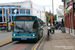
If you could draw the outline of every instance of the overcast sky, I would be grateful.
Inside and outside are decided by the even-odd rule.
[[[52,13],[52,5],[51,7],[52,3],[52,0],[32,0],[32,2],[36,4],[41,6],[45,6],[45,10],[47,11],[51,11]],[[53,0],[54,2],[54,14],[56,14],[56,9],[59,8],[59,5],[63,5],[62,0]],[[4,3],[11,2],[15,2],[26,1],[24,0],[0,0],[0,3]]]

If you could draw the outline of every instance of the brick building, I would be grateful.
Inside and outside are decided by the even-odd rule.
[[[75,10],[72,8],[74,8],[73,4],[74,6],[73,2],[74,4],[75,0],[62,0],[66,9],[68,10],[70,14],[69,14],[66,12],[64,12],[65,25],[66,33],[70,34],[74,36],[75,36]]]

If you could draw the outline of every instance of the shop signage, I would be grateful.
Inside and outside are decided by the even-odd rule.
[[[62,5],[59,5],[59,8],[63,10],[69,14],[70,14],[68,10]]]
[[[59,11],[58,13],[62,18],[63,16]]]

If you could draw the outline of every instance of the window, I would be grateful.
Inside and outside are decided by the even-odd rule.
[[[11,16],[9,16],[9,21],[11,21]]]
[[[5,21],[5,15],[4,17],[4,23]]]
[[[44,13],[44,11],[41,12]]]
[[[11,9],[9,9],[9,21],[11,21]]]
[[[74,1],[75,3],[75,0],[73,0]]]
[[[2,9],[0,9],[0,14],[2,14]]]
[[[20,9],[20,14],[25,14],[25,9]]]
[[[0,9],[0,22],[2,22],[2,9]]]
[[[0,22],[2,22],[2,16],[0,16]]]
[[[11,14],[11,9],[9,9],[9,14]]]
[[[13,20],[13,15],[12,17],[12,22]]]
[[[14,14],[16,13],[13,11],[18,10],[16,11],[17,13],[16,14],[19,14],[19,10],[17,9],[12,9],[12,14]]]
[[[30,9],[26,9],[26,14],[30,14]]]
[[[14,25],[15,23],[14,28],[14,32],[36,32],[36,27],[38,26],[34,24],[34,21],[14,21]],[[35,28],[33,28],[33,25],[35,25]]]
[[[5,14],[5,9],[3,9],[3,14]]]

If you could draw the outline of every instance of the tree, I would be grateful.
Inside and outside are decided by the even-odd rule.
[[[46,16],[47,21],[48,21],[50,17],[49,16],[47,13]]]
[[[57,20],[57,15],[54,15],[54,20]]]

